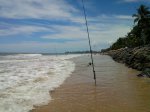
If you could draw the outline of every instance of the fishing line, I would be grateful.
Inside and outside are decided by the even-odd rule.
[[[95,82],[95,87],[96,85],[96,75],[94,65],[93,57],[92,50],[90,37],[88,25],[87,17],[84,3],[84,0],[82,0],[83,9],[85,22],[86,27],[87,31],[88,38],[90,50],[91,58],[93,71],[94,78]]]

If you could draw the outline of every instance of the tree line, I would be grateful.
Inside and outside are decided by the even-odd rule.
[[[127,47],[129,48],[133,48],[139,46],[144,46],[148,44],[150,44],[150,12],[149,7],[145,6],[146,5],[142,5],[137,9],[137,13],[132,16],[134,19],[134,25],[130,32],[124,37],[120,38],[107,49],[105,50],[115,50],[121,48]]]

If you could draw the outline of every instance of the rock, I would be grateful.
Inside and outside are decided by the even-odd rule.
[[[91,66],[92,64],[93,63],[89,62],[88,66]]]
[[[146,68],[142,71],[142,75],[143,74],[149,78],[150,78],[150,68]]]
[[[136,75],[139,77],[143,77],[145,76],[141,73],[141,74]]]
[[[142,77],[145,76],[150,77],[150,45],[148,45],[143,47],[127,48],[123,48],[115,50],[111,50],[106,53],[111,56],[115,61],[122,63],[124,63],[129,67],[136,69],[140,71],[142,71],[142,73],[137,75],[138,77]]]

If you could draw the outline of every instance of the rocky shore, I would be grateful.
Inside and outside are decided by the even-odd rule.
[[[136,75],[139,77],[141,77],[146,76],[150,78],[150,45],[148,45],[143,47],[129,48],[123,48],[116,50],[111,50],[104,53],[107,54],[111,56],[114,60],[121,63],[125,63],[127,66],[137,70],[142,71],[141,74]]]

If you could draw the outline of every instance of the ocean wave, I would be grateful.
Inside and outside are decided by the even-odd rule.
[[[38,54],[19,54],[17,55],[9,56],[9,59],[7,56],[1,60],[0,61],[5,61],[5,63],[0,63],[0,101],[1,99],[0,107],[0,111],[3,112],[27,112],[32,109],[33,109],[34,105],[38,106],[39,105],[44,105],[48,103],[51,99],[51,96],[49,95],[49,91],[53,90],[57,87],[58,87],[63,83],[66,78],[70,76],[71,72],[73,72],[75,68],[75,64],[71,61],[66,59],[68,59],[79,56],[80,55],[72,55],[52,56],[46,56]],[[17,60],[21,60],[22,61],[17,61]]]

